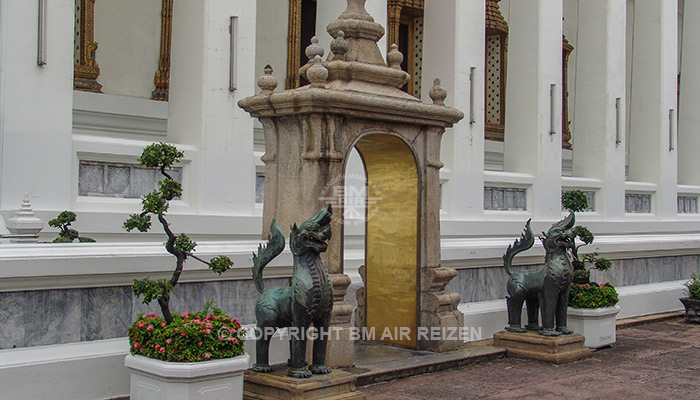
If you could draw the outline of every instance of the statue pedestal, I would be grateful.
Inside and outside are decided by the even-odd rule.
[[[515,333],[504,331],[494,334],[494,346],[502,347],[507,350],[507,356],[532,359],[559,364],[571,362],[578,360],[587,358],[591,356],[591,351],[584,346],[584,338],[581,334],[564,335],[553,337],[542,336],[535,332],[519,333]]]
[[[319,399],[342,400],[365,400],[365,394],[356,391],[355,383],[356,377],[349,373],[337,370],[333,370],[329,375],[316,375],[307,379],[292,378],[287,376],[287,365],[277,365],[271,373],[260,373],[249,370],[245,371],[244,378],[244,400],[310,400]]]

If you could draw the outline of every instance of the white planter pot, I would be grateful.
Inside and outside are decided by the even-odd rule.
[[[567,313],[567,325],[571,330],[584,336],[585,338],[585,346],[589,348],[596,349],[616,343],[616,316],[621,308],[617,305],[613,307],[591,309],[573,308],[569,307]]]
[[[243,372],[248,368],[249,356],[246,354],[233,358],[191,363],[167,362],[136,355],[127,355],[125,362],[126,367],[130,369],[131,374],[130,387],[130,400],[183,400],[206,399],[243,399]]]

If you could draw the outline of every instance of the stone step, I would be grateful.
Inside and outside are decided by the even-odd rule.
[[[450,369],[494,359],[505,357],[505,349],[492,346],[492,339],[478,342],[472,342],[457,350],[441,353],[408,349],[375,342],[359,342],[355,344],[355,367],[340,368],[357,376],[356,386],[364,386],[379,382]]]

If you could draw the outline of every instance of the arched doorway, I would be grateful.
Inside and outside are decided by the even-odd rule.
[[[365,253],[365,299],[366,312],[365,327],[374,332],[373,337],[378,340],[414,348],[417,346],[416,334],[418,306],[418,252],[419,230],[418,224],[419,178],[415,157],[411,149],[399,136],[383,133],[372,133],[362,136],[354,145],[362,158],[367,178],[366,194]]]
[[[274,217],[280,226],[289,226],[314,214],[329,201],[329,194],[345,185],[344,171],[350,150],[356,147],[366,168],[368,205],[366,222],[367,312],[366,326],[375,328],[375,338],[410,347],[441,352],[455,349],[463,343],[452,334],[464,325],[463,315],[457,308],[461,296],[444,288],[456,274],[455,270],[441,265],[440,248],[440,140],[445,129],[463,118],[464,113],[444,105],[446,93],[435,79],[430,95],[434,104],[426,104],[400,90],[410,76],[399,68],[402,56],[394,48],[384,60],[376,43],[385,31],[365,10],[363,0],[347,0],[348,8],[326,28],[334,40],[331,46],[333,50],[325,61],[317,59],[301,68],[312,84],[300,88],[275,92],[277,82],[270,69],[257,81],[262,93],[242,100],[238,104],[261,122],[265,137],[265,153],[261,158],[266,167],[263,219],[263,237],[267,236],[270,223]],[[333,233],[322,259],[334,287],[334,298],[331,328],[336,333],[329,338],[328,357],[332,366],[348,366],[353,364],[352,305],[344,299],[352,279],[344,273],[343,204],[342,197],[334,206],[331,227]],[[387,327],[391,336],[382,337]]]

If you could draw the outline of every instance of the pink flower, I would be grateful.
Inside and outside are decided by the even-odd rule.
[[[181,336],[186,336],[187,333],[185,332],[181,332]]]
[[[160,350],[160,351],[164,353],[166,351],[165,347],[161,347]]]
[[[203,342],[202,343],[201,341],[197,343],[199,344],[197,345],[202,346]]]
[[[191,313],[185,312],[184,311],[181,315],[182,317],[186,319],[190,317],[191,315]]]
[[[578,293],[577,296],[582,296],[582,293]]]
[[[184,322],[183,327],[185,327],[189,326],[189,323],[185,323]]]
[[[210,329],[206,329],[205,332],[206,334],[210,334],[211,332],[211,330]]]
[[[234,340],[234,344],[237,344],[238,343],[238,339],[237,338],[233,338]]]
[[[162,322],[161,325],[161,327],[165,327],[166,326],[166,322]]]
[[[136,342],[136,344],[135,342],[133,346],[134,348],[138,348],[140,347],[140,343]]]
[[[146,329],[147,331],[151,331],[155,328],[154,327],[153,325],[149,325]]]
[[[161,347],[159,344],[157,344],[153,347],[157,350]]]
[[[167,344],[171,344],[172,340],[173,339],[168,338],[166,341]]]
[[[158,316],[154,313],[149,313],[144,316],[146,318],[155,318]]]
[[[204,356],[205,359],[208,359],[212,356],[208,353],[205,353]]]

